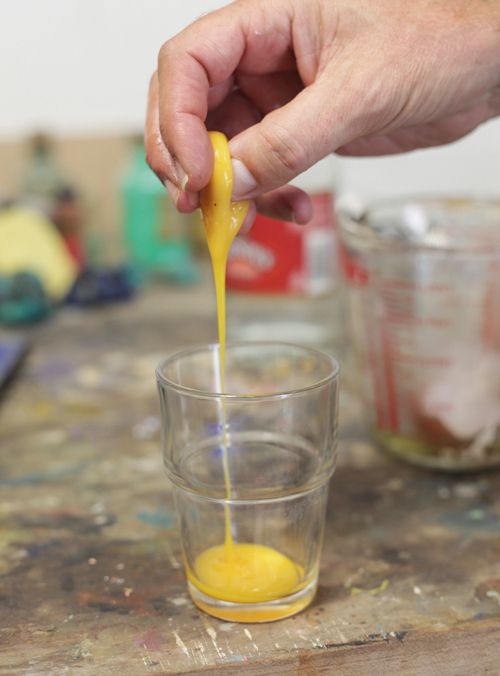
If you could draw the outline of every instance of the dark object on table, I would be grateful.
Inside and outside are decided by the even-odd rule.
[[[77,265],[79,270],[83,270],[86,262],[86,256],[85,249],[82,237],[83,223],[83,216],[81,204],[78,194],[71,186],[63,185],[57,190],[53,196],[53,206],[51,215],[51,219],[60,233],[71,256]]]
[[[96,305],[122,301],[130,299],[133,295],[135,287],[134,281],[131,272],[125,268],[112,269],[100,268],[88,268],[79,275],[65,301],[70,304],[81,305]]]
[[[28,343],[26,339],[18,335],[4,333],[0,333],[0,393],[2,392],[14,375],[21,362],[26,354],[28,347]]]
[[[0,323],[9,324],[18,324],[34,322],[44,318],[49,314],[51,306],[43,287],[38,277],[30,273],[18,273],[11,276],[0,277]]]

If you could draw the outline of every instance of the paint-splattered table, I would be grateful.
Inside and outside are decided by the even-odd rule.
[[[172,506],[160,461],[158,412],[153,371],[160,356],[183,344],[214,339],[213,305],[209,288],[186,291],[150,290],[132,303],[104,311],[64,310],[34,333],[34,348],[20,375],[0,404],[0,674],[119,674],[194,673],[303,674],[328,673],[358,675],[395,674],[474,676],[500,673],[500,474],[487,474],[455,479],[398,464],[376,453],[369,440],[357,400],[345,390],[341,410],[341,458],[332,486],[319,593],[313,606],[295,618],[268,625],[223,624],[198,612],[186,595]]]

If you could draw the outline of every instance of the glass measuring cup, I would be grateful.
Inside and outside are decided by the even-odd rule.
[[[382,203],[364,211],[340,210],[343,269],[348,283],[352,341],[364,397],[371,411],[374,431],[382,446],[404,459],[422,465],[449,470],[466,471],[500,464],[500,202],[458,199],[413,199]]]
[[[279,619],[296,613],[308,605],[314,596],[317,585],[328,485],[335,466],[337,423],[338,366],[334,359],[315,350],[279,343],[248,343],[226,345],[225,394],[220,394],[219,345],[214,345],[185,350],[168,358],[158,366],[157,375],[161,406],[164,463],[174,491],[189,591],[196,605],[214,616],[231,621],[258,622]]]

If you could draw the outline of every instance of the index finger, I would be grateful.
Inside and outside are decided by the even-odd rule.
[[[229,81],[235,71],[252,75],[264,74],[288,69],[295,63],[291,48],[292,44],[290,8],[287,2],[272,4],[265,0],[239,0],[200,19],[163,45],[159,57],[159,121],[163,141],[188,178],[182,185],[192,191],[199,191],[207,184],[212,170],[213,159],[211,146],[204,123],[207,115],[209,90]]]
[[[208,99],[209,89],[227,80],[236,69],[245,50],[245,40],[240,15],[230,11],[231,6],[206,16],[191,25],[178,35],[164,44],[160,51],[158,63],[159,98],[159,117],[161,136],[170,153],[188,178],[180,177],[180,181],[184,180],[182,187],[191,191],[199,191],[207,184],[211,174],[213,161],[212,149],[204,122],[208,112]]]

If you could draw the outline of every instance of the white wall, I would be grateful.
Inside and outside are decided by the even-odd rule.
[[[432,149],[383,158],[342,159],[341,170],[343,190],[356,192],[370,199],[410,194],[437,194],[445,192],[449,194],[465,193],[481,196],[500,196],[500,118],[487,123],[465,138],[453,144]]]
[[[225,4],[219,0],[0,0],[0,137],[22,134],[35,128],[49,128],[60,133],[127,131],[142,128],[148,80],[155,68],[158,51],[162,43],[200,15]]]
[[[148,79],[155,66],[158,49],[163,42],[199,15],[224,4],[219,0],[0,0],[0,138],[11,138],[41,128],[64,134],[106,133],[136,130],[142,127]],[[466,191],[498,194],[500,190],[500,120],[489,123],[467,139],[445,148],[382,159],[342,160],[343,189],[357,191],[369,197],[413,192]]]

